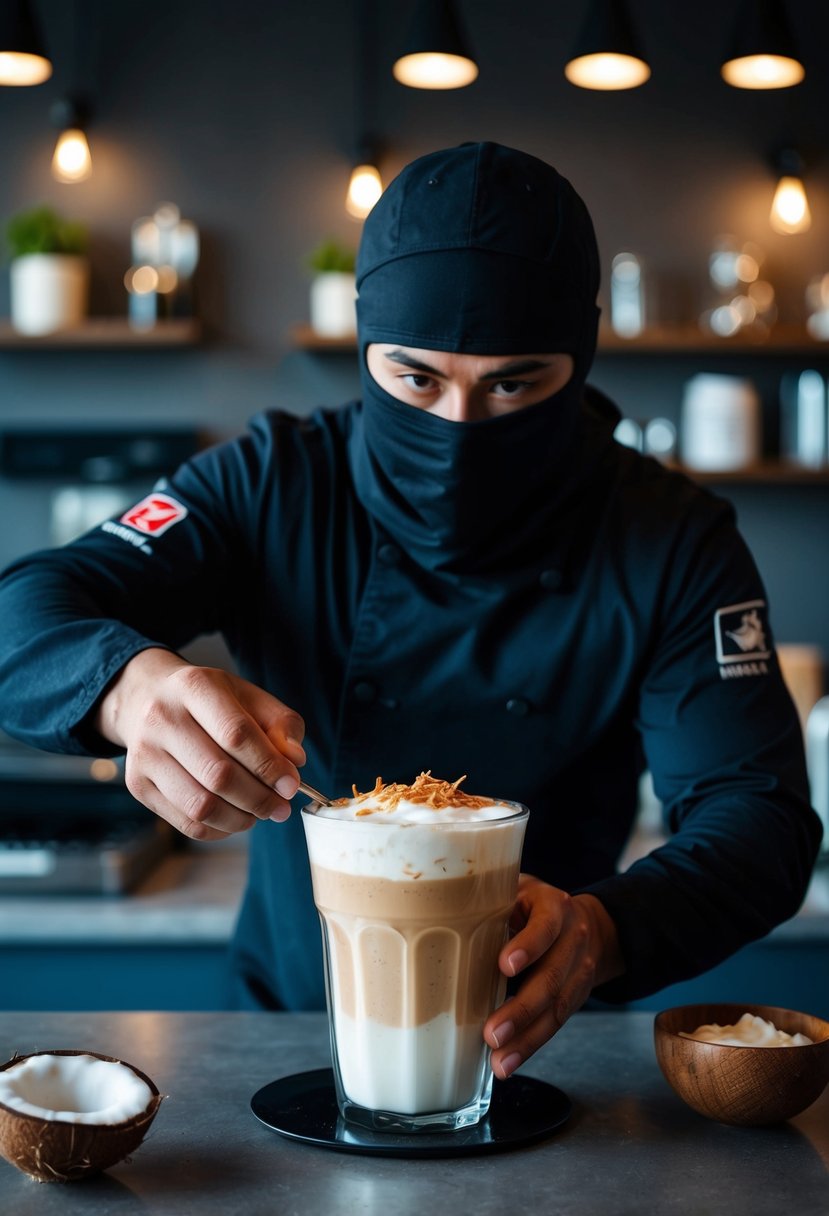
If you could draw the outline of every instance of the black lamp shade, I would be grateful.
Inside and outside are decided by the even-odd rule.
[[[457,56],[475,61],[463,32],[454,3],[450,0],[419,0],[407,36],[398,57],[431,52]]]
[[[37,19],[30,0],[5,0],[0,6],[0,53],[14,53],[32,55],[48,60],[47,54]]]
[[[799,58],[794,37],[783,0],[745,0],[739,12],[734,35],[727,60],[738,59],[756,55],[772,55],[796,60]]]
[[[572,52],[571,60],[594,54],[613,53],[645,61],[634,34],[626,3],[622,0],[595,0],[590,8]]]

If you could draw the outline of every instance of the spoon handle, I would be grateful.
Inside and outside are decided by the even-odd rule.
[[[299,786],[299,792],[305,794],[313,801],[318,803],[323,806],[331,806],[331,799],[322,794],[311,786],[304,782],[300,781]]]

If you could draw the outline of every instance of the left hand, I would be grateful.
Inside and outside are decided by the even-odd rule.
[[[511,922],[514,933],[499,955],[499,968],[508,978],[527,973],[517,992],[492,1014],[484,1025],[484,1038],[492,1048],[491,1065],[496,1077],[506,1078],[559,1030],[566,1021],[584,1003],[594,987],[625,971],[614,923],[600,901],[590,894],[571,895],[524,873],[519,878],[518,895]]]

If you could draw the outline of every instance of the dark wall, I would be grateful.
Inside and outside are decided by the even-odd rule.
[[[114,4],[106,0],[36,0],[57,70],[51,82],[34,89],[0,89],[0,218],[42,199],[87,222],[92,232],[95,312],[123,312],[130,223],[163,200],[173,200],[203,232],[198,304],[209,338],[198,350],[158,353],[0,352],[0,425],[202,425],[220,434],[237,432],[256,409],[276,405],[301,413],[321,403],[335,405],[356,391],[356,366],[350,357],[315,357],[291,351],[289,329],[307,316],[306,253],[327,233],[356,242],[360,231],[342,207],[354,134],[356,67],[353,5],[336,0],[296,3],[159,0]],[[560,5],[544,0],[467,0],[461,6],[482,68],[474,87],[446,94],[404,89],[391,79],[390,63],[412,3],[367,2],[374,59],[360,71],[374,129],[385,145],[381,166],[386,180],[411,157],[437,146],[483,137],[517,145],[555,163],[583,194],[594,216],[605,266],[622,247],[644,258],[657,319],[693,321],[705,304],[707,253],[723,231],[760,244],[768,252],[764,272],[777,287],[782,320],[802,321],[804,285],[817,272],[829,271],[829,6],[818,0],[791,0],[789,6],[807,65],[807,81],[792,91],[752,93],[730,89],[719,78],[718,63],[736,19],[738,0],[697,0],[692,4],[630,0],[653,71],[651,82],[629,93],[601,94],[574,89],[561,72],[587,2]],[[829,488],[739,491],[740,517],[771,588],[779,639],[829,643],[829,574],[825,557]],[[633,416],[678,415],[684,378],[698,370],[727,369],[756,377],[773,427],[779,378],[787,360],[626,358],[600,358],[593,377]],[[51,102],[78,85],[91,92],[96,110],[90,134],[95,170],[90,181],[72,187],[52,182],[48,168],[55,134],[47,118]],[[813,226],[808,234],[786,238],[772,233],[766,220],[774,185],[767,154],[789,132],[806,156]],[[0,562],[45,541],[51,485],[0,482],[0,512],[16,526],[0,530]],[[0,316],[8,312],[7,274],[0,275]]]

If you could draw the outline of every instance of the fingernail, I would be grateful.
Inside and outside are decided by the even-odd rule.
[[[500,1047],[512,1038],[515,1032],[514,1024],[510,1021],[506,1021],[493,1030],[491,1033],[497,1047]]]
[[[529,961],[529,957],[526,951],[520,949],[511,953],[508,957],[507,961],[512,970],[513,976],[523,969]]]
[[[270,821],[283,822],[290,816],[291,812],[290,806],[273,811],[269,817]]]
[[[297,793],[298,787],[298,783],[296,779],[288,775],[284,775],[277,780],[275,788],[277,792],[288,801]]]
[[[522,1062],[521,1057],[518,1053],[512,1053],[501,1061],[499,1067],[502,1079],[508,1078]]]

